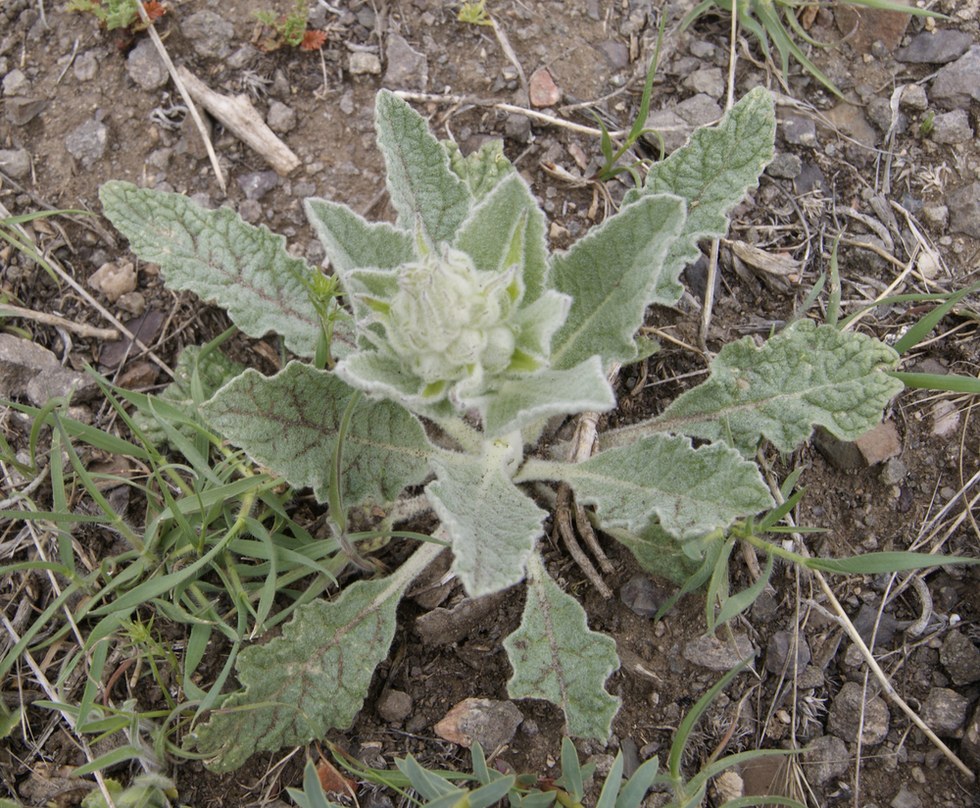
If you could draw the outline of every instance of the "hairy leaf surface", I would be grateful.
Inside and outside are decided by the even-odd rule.
[[[623,201],[625,206],[648,194],[671,193],[687,200],[687,217],[680,237],[671,245],[653,294],[646,302],[674,305],[684,291],[677,280],[683,268],[699,257],[698,242],[702,239],[723,237],[728,229],[727,213],[742,199],[747,191],[757,186],[759,175],[772,158],[775,132],[775,117],[772,97],[768,90],[760,87],[752,90],[733,107],[716,127],[696,130],[687,144],[651,167],[642,190],[631,190]]]
[[[713,444],[694,449],[686,437],[659,434],[645,437],[627,446],[604,451],[579,464],[564,464],[532,459],[527,462],[516,479],[521,482],[536,479],[562,479],[570,484],[580,502],[595,505],[602,523],[636,532],[644,530],[655,516],[665,530],[681,539],[693,538],[731,524],[736,518],[756,513],[772,506],[772,498],[755,465],[743,459],[735,450],[720,444]]]
[[[483,413],[485,431],[490,438],[518,429],[540,419],[562,414],[573,414],[586,411],[607,411],[615,406],[615,396],[607,380],[598,357],[594,356],[570,370],[545,370],[530,376],[507,380],[487,395],[473,402]]]
[[[663,267],[663,261],[672,242],[681,231],[684,220],[684,201],[672,195],[645,195],[576,242],[566,253],[555,255],[552,261],[550,281],[554,288],[571,296],[573,303],[564,325],[555,336],[553,343],[552,366],[561,369],[571,368],[597,353],[605,364],[632,359],[637,354],[633,336],[643,323],[646,307]]]
[[[542,530],[542,524],[547,515],[513,484],[507,469],[508,451],[490,443],[483,456],[444,453],[432,457],[432,463],[438,478],[427,486],[426,493],[437,515],[450,535],[454,556],[453,569],[472,598],[494,593],[520,582],[524,578],[526,563]]]
[[[761,436],[767,438],[781,451],[790,452],[808,438],[817,424],[844,440],[853,440],[879,423],[884,407],[904,386],[885,372],[897,364],[898,356],[890,347],[866,335],[841,331],[829,325],[817,326],[810,321],[800,321],[767,341],[760,349],[749,337],[725,346],[712,363],[709,380],[679,396],[660,416],[644,424],[607,434],[605,445],[632,441],[638,433],[650,428],[728,442],[747,454],[752,452]]]
[[[654,575],[665,578],[679,585],[684,583],[697,569],[699,564],[683,549],[690,546],[690,542],[680,543],[657,523],[652,521],[641,533],[635,533],[619,528],[603,527],[603,531],[627,547],[644,570]]]
[[[254,752],[301,744],[323,737],[329,729],[348,727],[358,712],[367,693],[375,667],[387,656],[396,626],[396,607],[410,579],[396,574],[390,578],[357,582],[347,587],[335,602],[314,601],[303,606],[283,628],[282,634],[263,645],[254,645],[242,651],[236,665],[242,688],[211,713],[208,723],[196,728],[190,743],[209,758],[208,766],[218,772],[238,769]]]
[[[203,407],[204,415],[213,427],[259,462],[286,478],[293,487],[311,486],[319,501],[326,501],[338,427],[354,391],[334,375],[294,361],[271,379],[250,369],[224,387]],[[428,475],[427,455],[431,449],[421,425],[409,412],[391,402],[362,399],[356,406],[343,448],[342,487],[345,500],[351,504],[393,501],[406,486],[419,483]]]
[[[615,642],[612,638],[589,629],[585,611],[576,599],[562,591],[547,573],[539,556],[535,553],[529,561],[527,596],[521,626],[503,641],[514,673],[508,683],[508,695],[512,698],[531,698],[548,700],[563,710],[569,735],[606,741],[611,731],[611,724],[621,700],[605,691],[605,681],[619,666]]]
[[[414,239],[410,232],[401,230],[386,222],[369,222],[345,205],[322,199],[311,198],[304,201],[307,217],[314,228],[334,271],[343,280],[350,271],[357,268],[391,269],[414,259]]]
[[[392,203],[399,215],[399,223],[404,229],[413,230],[418,220],[429,239],[435,244],[442,242],[450,243],[457,229],[468,213],[471,199],[465,183],[450,167],[447,151],[430,132],[424,119],[405,102],[389,91],[383,90],[377,95],[375,113],[378,145],[384,157],[387,168],[387,182]]]
[[[204,300],[225,308],[233,322],[248,336],[259,338],[271,332],[281,334],[288,349],[300,356],[313,357],[322,326],[308,289],[316,272],[303,261],[287,254],[284,238],[263,227],[250,226],[228,208],[204,209],[183,195],[139,188],[129,183],[112,181],[101,186],[100,195],[105,215],[129,241],[134,252],[143,260],[159,264],[169,288],[192,291]]]
[[[524,288],[524,303],[536,300],[544,287],[547,264],[547,248],[544,216],[526,184],[518,174],[514,173],[499,183],[479,205],[475,206],[457,234],[454,246],[470,255],[477,269],[498,272],[506,270],[511,263],[520,263]]]

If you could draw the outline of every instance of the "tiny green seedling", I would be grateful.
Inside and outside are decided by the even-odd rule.
[[[330,260],[346,306],[331,298],[329,317],[310,291],[320,273],[286,252],[284,238],[246,224],[228,209],[204,210],[184,197],[112,181],[100,191],[105,213],[143,259],[159,264],[168,284],[223,306],[240,330],[256,338],[275,331],[294,355],[315,362],[291,361],[272,378],[248,369],[227,383],[198,409],[208,425],[264,466],[327,504],[332,538],[356,561],[357,534],[348,532],[353,508],[392,508],[407,489],[419,486],[442,528],[393,573],[349,584],[336,600],[301,603],[277,638],[241,650],[236,665],[240,685],[189,739],[217,771],[235,769],[254,752],[305,742],[352,723],[395,633],[397,605],[415,577],[449,544],[453,572],[471,598],[523,584],[527,600],[521,625],[503,642],[513,671],[507,690],[512,698],[547,699],[562,709],[570,735],[606,739],[620,702],[604,685],[619,664],[613,639],[588,629],[585,609],[549,575],[540,549],[551,483],[565,482],[608,533],[628,547],[645,567],[661,569],[664,557],[695,568],[727,538],[727,531],[775,504],[752,456],[762,439],[787,453],[807,439],[817,424],[848,440],[873,427],[902,384],[888,373],[897,363],[897,353],[874,338],[800,321],[760,345],[747,338],[726,346],[711,364],[710,377],[653,418],[601,436],[601,452],[580,463],[548,451],[554,420],[613,408],[617,400],[606,373],[640,356],[635,338],[651,303],[674,304],[682,293],[678,275],[699,254],[698,241],[726,233],[728,212],[756,182],[773,153],[775,118],[771,95],[760,87],[743,97],[716,128],[699,130],[687,145],[651,168],[643,185],[628,192],[621,210],[561,254],[548,251],[545,215],[497,142],[467,157],[431,135],[424,120],[398,96],[383,90],[376,98],[376,124],[397,221],[372,223],[333,200],[309,199],[305,208]],[[332,327],[329,356],[324,356],[325,321]]]
[[[307,24],[309,9],[307,0],[295,0],[293,8],[289,13],[281,15],[268,11],[256,11],[254,16],[264,28],[257,33],[254,41],[261,50],[270,52],[286,46],[308,51],[319,50],[326,41],[327,33],[321,30],[309,29]]]
[[[137,0],[70,0],[67,6],[68,11],[91,13],[109,31],[121,29],[127,29],[132,32],[137,32],[144,29],[146,24],[142,20],[137,7]],[[149,0],[142,4],[148,20],[152,23],[166,14],[167,7],[156,0]]]

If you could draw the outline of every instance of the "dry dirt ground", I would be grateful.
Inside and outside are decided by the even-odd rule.
[[[459,23],[454,5],[437,0],[312,2],[311,23],[329,33],[322,52],[258,50],[254,11],[290,9],[285,0],[172,0],[159,28],[171,57],[220,93],[245,93],[302,163],[290,176],[277,176],[261,157],[217,124],[211,135],[228,187],[223,193],[173,85],[157,66],[144,38],[108,33],[88,14],[70,13],[56,0],[3,0],[0,10],[0,202],[14,216],[55,207],[99,211],[98,187],[111,178],[178,191],[211,205],[226,205],[288,237],[290,248],[316,264],[324,255],[302,216],[301,199],[313,195],[340,200],[375,218],[389,216],[372,127],[372,98],[379,87],[464,98],[415,102],[440,137],[454,137],[465,151],[498,136],[553,220],[551,239],[560,248],[583,234],[625,190],[617,181],[601,191],[588,181],[601,161],[596,138],[491,106],[492,101],[527,106],[522,77],[490,28]],[[857,19],[831,6],[807,19],[811,36],[837,46],[811,52],[849,99],[843,104],[795,66],[782,87],[751,39],[738,39],[735,96],[763,83],[778,93],[777,161],[735,215],[729,242],[724,242],[707,351],[746,333],[764,334],[790,316],[826,268],[833,239],[846,229],[839,253],[845,312],[887,293],[949,291],[976,282],[980,267],[978,93],[935,105],[937,72],[980,44],[977,1],[940,0],[931,6],[952,16],[936,25],[958,53],[946,62],[895,59],[926,26],[920,18],[871,14]],[[756,673],[740,675],[700,725],[685,760],[692,772],[717,748],[792,747],[812,750],[781,772],[742,772],[747,789],[784,789],[813,805],[966,807],[978,803],[976,787],[892,705],[873,698],[865,711],[848,700],[855,686],[881,691],[840,626],[827,616],[824,593],[790,567],[777,567],[771,587],[730,630],[757,649]],[[812,554],[836,555],[900,548],[980,556],[976,515],[980,438],[971,398],[908,391],[897,399],[887,417],[898,438],[870,465],[840,471],[816,448],[767,461],[776,477],[802,465],[806,494],[795,518],[825,531],[806,538]],[[728,18],[704,18],[682,33],[677,23],[692,3],[635,0],[498,0],[490,8],[526,76],[547,67],[562,97],[545,112],[590,127],[590,108],[615,128],[631,124],[661,15],[669,17],[652,110],[684,108],[692,120],[711,122],[724,104],[729,62]],[[925,586],[888,576],[833,579],[836,595],[864,632],[894,687],[976,771],[980,657],[980,579],[974,566],[919,575]],[[592,627],[615,636],[625,663],[609,685],[625,701],[609,745],[578,744],[602,766],[618,748],[642,758],[665,753],[682,714],[720,676],[696,650],[704,628],[703,595],[689,596],[656,625],[640,613],[643,597],[663,597],[667,583],[643,581],[626,551],[611,544],[613,599],[603,600],[556,544],[548,554],[554,575],[585,599]],[[447,644],[423,644],[413,626],[423,607],[407,602],[390,660],[378,670],[370,699],[352,729],[331,738],[376,767],[409,752],[439,766],[461,766],[467,754],[434,734],[432,726],[462,697],[505,699],[509,671],[500,642],[520,618],[514,602]],[[154,353],[172,366],[181,347],[211,339],[226,322],[196,299],[166,291],[153,267],[135,263],[136,289],[92,288],[89,278],[105,264],[135,261],[104,219],[63,217],[27,225],[31,234],[106,310],[142,331]],[[616,424],[663,406],[705,368],[705,354],[696,349],[706,271],[700,264],[686,273],[692,293],[678,311],[650,313],[664,350],[622,374]],[[81,761],[66,727],[32,707],[23,726],[0,741],[0,795],[32,806],[54,797],[37,784]],[[266,755],[236,774],[219,777],[186,760],[172,766],[182,802],[192,806],[255,805],[278,798],[301,778],[301,754],[278,767],[279,756]],[[145,356],[22,317],[0,322],[50,349],[75,369],[89,362],[121,384],[152,392],[167,380]],[[101,311],[11,248],[0,249],[0,301],[106,327]],[[966,298],[904,368],[977,375],[980,357],[975,298]],[[549,705],[521,702],[525,721],[500,758],[519,770],[553,773],[562,723]],[[861,326],[882,338],[899,334],[927,309],[898,304],[875,307]],[[796,635],[809,647],[797,678],[780,674],[780,643]],[[279,352],[267,343],[233,342],[239,359],[271,372]],[[780,277],[737,253],[737,242],[756,246],[784,262]],[[1,684],[8,705],[36,687],[25,668]],[[0,409],[5,439],[19,450],[28,439],[21,420]],[[379,709],[379,697],[395,689],[412,697],[407,716]],[[19,583],[13,574],[0,584],[0,605],[12,620]],[[751,583],[753,558],[732,559],[733,586]],[[17,532],[16,521],[0,521],[0,542]],[[135,685],[142,707],[152,709],[152,690]],[[856,746],[856,721],[864,715],[865,742]],[[96,401],[87,413],[97,424],[104,413]],[[28,559],[25,550],[2,563]],[[75,804],[76,791],[57,804]]]

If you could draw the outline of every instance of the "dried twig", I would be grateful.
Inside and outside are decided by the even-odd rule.
[[[395,95],[404,100],[419,103],[433,103],[455,105],[468,105],[488,107],[510,113],[520,114],[537,121],[594,137],[602,138],[603,134],[602,130],[578,124],[550,115],[523,107],[501,102],[469,96],[454,94],[434,94],[403,91],[396,91]],[[618,130],[608,133],[611,138],[624,137],[628,134],[628,130]]]
[[[110,341],[120,340],[120,333],[114,329],[96,327],[81,323],[77,323],[57,315],[37,311],[8,304],[0,304],[0,315],[22,318],[61,328],[75,332],[84,337]]]
[[[300,160],[266,124],[245,94],[230,96],[220,94],[210,88],[183,66],[176,71],[193,99],[197,101],[214,117],[236,136],[265,159],[276,172],[284,176],[289,174],[300,165]]]
[[[142,3],[137,2],[135,6],[153,44],[165,65],[178,91],[182,97],[202,138],[219,185],[223,193],[227,194],[226,181],[203,120],[182,80],[180,75],[147,13]]]

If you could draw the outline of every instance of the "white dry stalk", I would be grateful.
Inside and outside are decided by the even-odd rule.
[[[205,125],[179,73],[154,26],[141,2],[136,2],[135,6],[155,48],[160,56],[185,103],[203,141],[222,193],[227,194],[227,187],[226,180]]]
[[[911,720],[944,755],[955,766],[971,781],[975,781],[975,776],[971,769],[948,747],[898,693],[855,627],[820,571],[815,569],[812,573],[830,602],[838,621],[860,652],[870,670],[875,676],[888,698]]]

